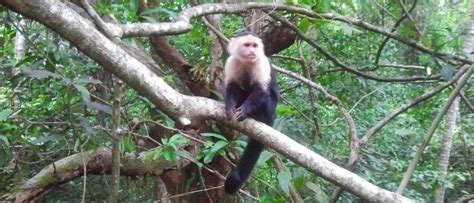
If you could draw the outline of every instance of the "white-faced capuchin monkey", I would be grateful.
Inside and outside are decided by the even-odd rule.
[[[229,57],[226,62],[225,67],[225,82],[226,86],[225,103],[226,116],[230,119],[240,121],[248,117],[255,119],[272,127],[275,117],[275,110],[279,97],[279,91],[274,70],[272,68],[268,59],[264,53],[264,48],[261,39],[255,34],[251,32],[242,32],[230,41],[228,47]],[[258,159],[264,148],[263,144],[253,139],[249,139],[247,146],[237,165],[237,167],[230,172],[225,181],[225,191],[229,194],[235,194],[248,178]]]

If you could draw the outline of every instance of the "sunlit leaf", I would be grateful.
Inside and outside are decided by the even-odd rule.
[[[263,151],[259,157],[259,158],[257,162],[258,165],[262,164],[269,160],[274,154],[272,153],[267,151]]]
[[[346,35],[351,36],[353,33],[353,28],[349,25],[345,23],[342,23],[341,26],[342,29]]]
[[[215,152],[208,151],[210,152],[206,153],[203,160],[204,164],[207,164],[211,162],[216,154]]]
[[[185,144],[189,143],[189,139],[184,136],[181,134],[177,134],[173,135],[169,140],[169,143],[172,143],[176,145]]]
[[[3,121],[9,118],[9,117],[13,112],[13,110],[7,108],[7,109],[2,110],[0,113],[0,121]]]
[[[168,161],[172,162],[176,161],[176,155],[175,151],[169,148],[165,149],[163,151],[163,157]]]
[[[299,29],[304,33],[308,31],[310,24],[309,20],[307,18],[303,18],[299,23]]]
[[[211,149],[212,152],[217,152],[222,149],[226,147],[228,144],[228,142],[226,141],[221,140],[217,142],[216,142]]]

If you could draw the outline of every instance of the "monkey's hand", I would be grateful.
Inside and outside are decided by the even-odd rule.
[[[235,120],[239,121],[239,122],[244,120],[246,117],[246,116],[242,107],[242,106],[236,109],[234,114]]]
[[[228,119],[232,121],[236,121],[237,119],[235,117],[236,113],[236,109],[234,108],[228,108],[230,109],[226,109],[226,115]]]
[[[226,115],[228,119],[235,122],[236,121],[241,121],[245,119],[243,113],[242,108],[236,108],[238,109],[232,108],[228,108],[230,109],[226,109]]]

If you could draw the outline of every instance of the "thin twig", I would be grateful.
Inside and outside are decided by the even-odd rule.
[[[408,183],[419,161],[420,160],[425,149],[428,145],[430,141],[442,118],[453,102],[458,95],[461,90],[467,82],[474,71],[474,66],[470,66],[465,74],[460,79],[457,86],[450,94],[448,99],[436,116],[433,121],[429,128],[424,137],[423,142],[418,149],[414,157],[410,163],[397,190],[397,194],[402,194]]]
[[[320,45],[316,43],[303,33],[291,22],[284,18],[274,14],[269,15],[286,25],[294,31],[295,31],[300,38],[318,50],[322,54],[331,61],[338,66],[344,69],[349,72],[365,78],[381,82],[409,82],[422,80],[433,79],[432,77],[425,77],[417,76],[409,78],[382,78],[365,73],[351,67],[345,64],[340,60],[324,49]]]
[[[458,71],[451,80],[442,84],[435,88],[430,91],[426,92],[418,97],[408,101],[396,109],[389,113],[383,118],[380,120],[368,130],[366,131],[364,135],[360,140],[361,144],[365,144],[383,127],[389,122],[397,116],[402,113],[406,111],[410,108],[430,98],[440,92],[444,89],[448,87],[459,79],[462,75],[468,69],[467,65]]]

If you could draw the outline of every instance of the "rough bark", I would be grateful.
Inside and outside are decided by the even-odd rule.
[[[294,31],[288,27],[284,25],[280,25],[269,32],[264,34],[262,37],[263,44],[265,45],[265,55],[270,56],[279,52],[287,48],[295,42],[297,34]]]
[[[209,93],[207,86],[203,81],[198,81],[194,80],[192,74],[191,76],[190,70],[194,67],[188,63],[184,57],[176,48],[171,45],[166,41],[166,37],[162,36],[150,36],[150,42],[153,49],[157,54],[163,61],[163,63],[175,70],[179,78],[187,87],[193,95],[207,97]]]
[[[434,196],[434,202],[439,203],[444,202],[446,189],[445,184],[444,184],[447,178],[448,172],[449,161],[451,148],[453,143],[453,138],[455,133],[457,116],[459,113],[459,109],[460,97],[458,96],[455,100],[452,105],[449,109],[446,116],[446,124],[445,131],[443,136],[442,145],[438,162],[438,166],[440,174],[440,185],[436,188]],[[465,40],[463,48],[464,54],[469,55],[474,49],[474,6],[471,4],[470,17],[470,23],[468,31]]]
[[[113,203],[117,202],[119,197],[120,181],[120,161],[121,157],[120,146],[120,141],[122,136],[120,122],[121,114],[120,116],[121,110],[121,103],[123,84],[121,81],[117,80],[114,83],[114,96],[113,100],[112,123],[113,127],[112,138],[112,177],[110,198],[109,202]]]
[[[17,24],[17,30],[14,43],[14,51],[16,60],[18,61],[22,60],[25,55],[27,46],[26,48],[27,39],[25,35],[26,32],[28,27],[27,26],[27,20],[25,19],[19,19],[18,23]]]
[[[211,42],[210,49],[211,64],[210,65],[210,73],[212,85],[211,84],[212,89],[213,89],[222,95],[224,95],[225,90],[224,79],[224,66],[221,61],[225,46],[219,41],[219,37]],[[221,31],[220,22],[224,16],[220,15],[211,15],[204,18],[209,22],[209,25],[214,27],[217,31]],[[208,34],[212,36],[216,35],[209,29]]]
[[[453,102],[446,115],[446,125],[441,146],[440,156],[438,162],[438,166],[440,174],[440,185],[436,189],[435,194],[435,198],[434,203],[443,203],[444,201],[445,192],[446,188],[444,182],[447,180],[449,161],[451,148],[453,143],[453,138],[455,133],[456,125],[456,121],[457,115],[459,111],[459,105],[460,97],[457,97]]]
[[[84,152],[69,156],[53,163],[43,169],[37,174],[24,183],[20,190],[13,196],[7,198],[10,199],[14,198],[16,202],[24,202],[37,201],[47,192],[55,186],[84,175],[84,167],[86,167],[87,174],[111,174],[112,170],[112,153],[110,149],[106,148],[100,148],[98,149]],[[145,156],[136,157],[128,155],[130,156],[124,156],[121,160],[121,175],[133,177],[147,175],[158,175],[162,173],[164,169],[170,166],[172,164],[161,160],[148,160],[143,157]]]

